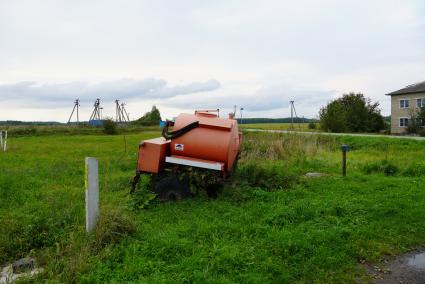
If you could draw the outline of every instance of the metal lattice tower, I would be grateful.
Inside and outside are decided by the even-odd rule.
[[[80,103],[79,105],[80,100],[78,99],[77,98],[74,102],[74,106],[68,121],[67,123],[69,124],[75,111],[76,111],[77,126],[78,124],[79,126],[79,109]]]
[[[89,121],[96,120],[101,120],[101,114],[100,112],[102,108],[100,106],[100,100],[101,99],[97,98],[94,104],[94,108],[89,120]]]
[[[116,108],[116,122],[119,124],[125,124],[129,122],[130,121],[129,116],[129,115],[125,109],[125,103],[119,103],[119,100],[115,100]]]

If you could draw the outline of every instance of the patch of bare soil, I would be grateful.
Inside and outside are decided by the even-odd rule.
[[[425,250],[416,250],[409,253],[401,255],[395,258],[387,259],[381,263],[377,264],[365,264],[366,271],[371,278],[371,283],[380,284],[394,283],[413,284],[425,284]]]

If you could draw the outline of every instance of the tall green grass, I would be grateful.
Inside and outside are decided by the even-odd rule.
[[[72,283],[137,282],[149,283],[164,282],[219,282],[328,283],[355,282],[366,277],[360,263],[379,261],[386,255],[393,255],[425,244],[425,193],[423,163],[425,155],[425,142],[377,138],[314,136],[290,134],[246,133],[238,168],[217,199],[210,199],[203,195],[177,203],[153,203],[146,209],[134,211],[129,193],[129,181],[133,176],[139,140],[157,136],[158,132],[143,132],[134,134],[112,136],[98,135],[56,135],[24,137],[11,137],[9,151],[0,155],[0,264],[26,256],[34,256],[45,270],[35,281],[44,281]],[[100,174],[101,217],[96,231],[88,236],[84,230],[84,159],[87,155],[99,158]],[[348,154],[348,177],[341,177],[341,156],[340,147],[343,142],[353,147]],[[324,172],[326,177],[310,179],[303,175],[308,172]],[[393,165],[397,170],[387,174]]]

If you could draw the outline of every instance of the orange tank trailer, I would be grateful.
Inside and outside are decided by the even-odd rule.
[[[172,195],[179,195],[178,190],[176,185],[182,186],[181,181],[177,181],[180,173],[190,167],[207,171],[216,176],[218,175],[223,179],[229,176],[239,155],[242,136],[238,129],[238,124],[231,113],[228,119],[218,117],[218,111],[204,110],[206,111],[197,111],[193,114],[181,114],[176,118],[174,123],[168,121],[163,131],[163,137],[146,140],[140,143],[136,175],[133,185],[133,192],[141,173],[146,173],[155,174],[157,185],[166,184],[161,187],[168,187],[173,191]],[[155,190],[160,197],[165,189]],[[173,125],[173,130],[169,132],[168,127]]]

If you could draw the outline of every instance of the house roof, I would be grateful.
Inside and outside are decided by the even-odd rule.
[[[396,95],[410,94],[417,93],[425,92],[425,81],[422,82],[410,85],[402,89],[386,94],[391,96]]]

